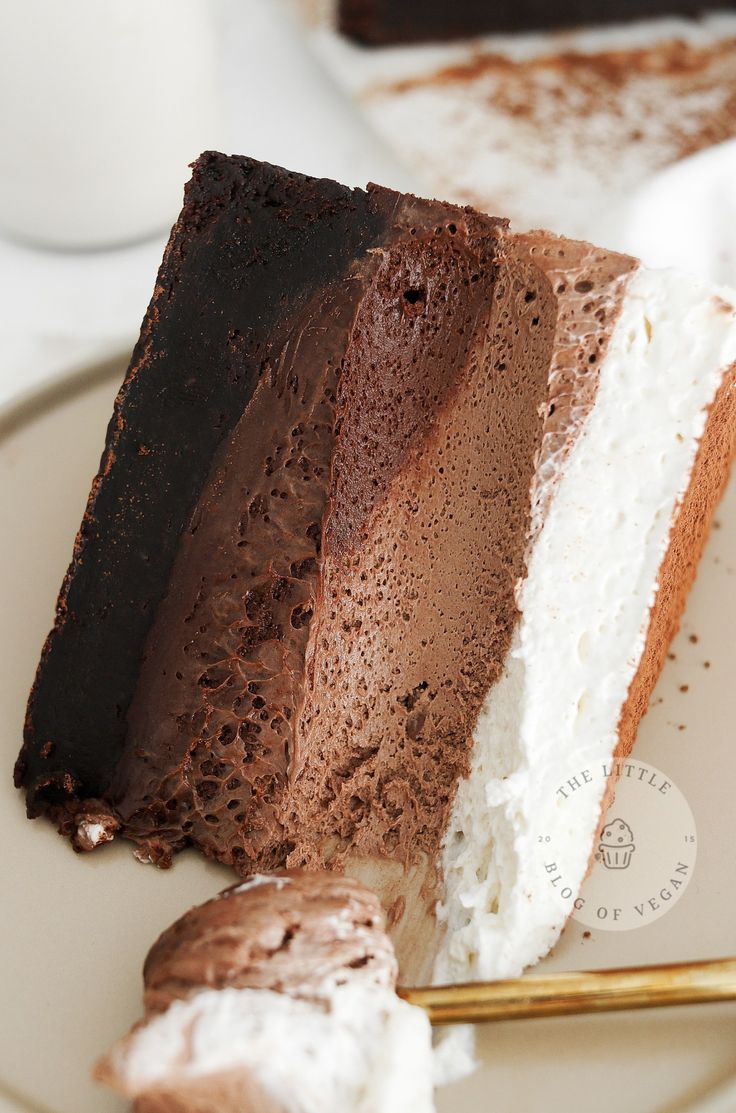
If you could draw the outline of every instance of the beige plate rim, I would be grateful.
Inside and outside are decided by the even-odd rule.
[[[11,397],[0,405],[0,445],[15,433],[64,401],[72,399],[100,383],[119,375],[121,368],[129,358],[130,349],[121,347],[118,351],[103,358],[59,374]],[[53,1113],[47,1109],[14,1092],[4,1081],[0,1078],[0,1113]]]

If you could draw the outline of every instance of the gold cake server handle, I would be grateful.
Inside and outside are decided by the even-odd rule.
[[[405,1001],[424,1009],[433,1025],[441,1025],[637,1009],[732,1000],[736,1000],[736,957],[717,960],[581,972],[559,973],[486,983],[473,983],[431,987],[399,988],[398,993]]]

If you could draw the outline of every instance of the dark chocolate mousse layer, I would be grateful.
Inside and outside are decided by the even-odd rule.
[[[669,15],[695,16],[704,11],[733,10],[736,6],[733,0],[557,0],[556,4],[547,0],[453,0],[362,0],[338,0],[338,18],[340,31],[360,42],[371,45],[418,41],[439,41],[493,32],[519,31],[615,22]]]

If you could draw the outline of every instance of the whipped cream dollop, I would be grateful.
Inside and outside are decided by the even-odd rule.
[[[425,1013],[403,1002],[395,993],[397,966],[377,897],[358,882],[335,874],[288,871],[271,876],[257,876],[187,913],[161,936],[150,951],[144,967],[146,1017],[96,1066],[95,1077],[136,1102],[137,1113],[332,1113],[403,1113],[407,1109],[430,1113],[433,1106],[431,1032]]]

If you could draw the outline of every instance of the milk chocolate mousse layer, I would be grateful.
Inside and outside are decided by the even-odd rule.
[[[546,0],[507,0],[491,3],[486,0],[456,0],[452,5],[443,0],[347,0],[337,0],[339,28],[347,35],[369,45],[432,40],[439,41],[487,33],[570,27],[678,14],[692,16],[705,11],[734,10],[734,0],[558,0],[553,4]]]
[[[307,690],[298,733],[306,742],[289,798],[291,830],[307,825],[312,843],[297,838],[291,860],[318,866],[344,855],[433,862],[459,779],[465,774],[474,727],[485,698],[501,674],[518,616],[514,593],[525,572],[525,555],[533,533],[541,524],[554,480],[595,399],[598,361],[603,358],[635,260],[541,233],[522,237],[503,235],[501,261],[480,350],[454,394],[435,415],[433,434],[406,466],[390,497],[374,510],[358,544],[351,542],[348,558],[324,562],[321,587],[326,604],[321,610],[309,658],[314,680]],[[348,483],[366,461],[358,454],[350,460],[327,522],[326,537],[350,535],[353,506]],[[365,421],[358,396],[345,401],[353,421]],[[360,332],[378,343],[377,315]],[[368,350],[363,358],[380,367],[380,357]]]

